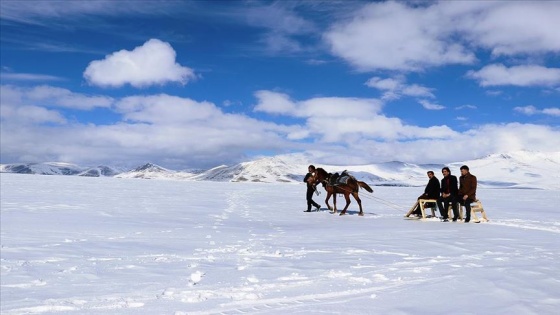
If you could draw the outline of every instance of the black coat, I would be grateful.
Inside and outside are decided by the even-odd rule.
[[[453,175],[449,175],[446,177],[442,178],[441,183],[441,193],[449,193],[453,196],[457,196],[458,192],[458,184],[457,177]],[[448,184],[447,179],[449,179],[449,187]]]
[[[314,188],[313,185],[308,182],[307,183],[308,179],[312,176],[312,173],[307,173],[303,180],[303,182],[306,182],[307,184],[308,189],[312,189]]]
[[[427,198],[428,199],[438,199],[440,194],[440,184],[438,180],[434,175],[429,181],[425,189],[424,194]]]

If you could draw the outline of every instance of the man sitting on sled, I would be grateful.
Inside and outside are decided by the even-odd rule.
[[[418,200],[423,199],[438,199],[440,194],[440,184],[438,180],[435,176],[433,171],[428,171],[427,174],[429,178],[429,181],[425,188],[425,190],[423,194],[418,197]],[[413,214],[420,216],[422,215],[420,209],[420,205],[418,204],[416,208],[413,212]],[[435,203],[434,205],[427,203],[426,202],[425,207],[435,207]]]

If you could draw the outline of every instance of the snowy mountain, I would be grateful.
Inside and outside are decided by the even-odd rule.
[[[115,177],[120,178],[130,178],[153,179],[169,179],[182,180],[191,178],[194,174],[193,173],[181,172],[176,171],[167,169],[152,163],[147,163],[133,170],[115,175]]]
[[[0,170],[1,172],[10,173],[31,174],[48,175],[77,175],[84,171],[85,169],[79,166],[73,164],[56,162],[49,162],[45,163],[39,163],[17,164],[11,164],[1,165]]]
[[[95,177],[113,177],[121,172],[120,170],[106,166],[99,166],[95,167],[89,168],[85,170],[78,174],[78,176]]]
[[[74,164],[57,162],[48,162],[44,163],[29,163],[7,164],[0,165],[0,172],[5,173],[33,174],[44,175],[73,175],[95,177],[105,176],[112,177],[120,173],[120,170],[107,166],[100,166],[89,168],[79,166]]]
[[[471,173],[477,176],[479,187],[508,188],[528,188],[560,190],[560,152],[544,152],[518,151],[505,154],[494,154],[478,159],[442,164],[416,164],[397,162],[392,162],[358,166],[350,166],[346,168],[357,177],[368,182],[378,185],[422,186],[427,183],[427,171],[431,170],[435,172],[437,178],[441,179],[441,168],[447,166],[451,169],[452,175],[460,176],[459,168],[463,165],[468,165]],[[379,177],[380,179],[369,178],[370,174]]]
[[[93,168],[83,168],[69,163],[11,164],[1,165],[0,171],[14,173],[63,175],[98,176],[112,176],[120,178],[161,179],[178,180],[234,182],[262,182],[266,183],[283,182],[301,182],[310,163],[333,173],[347,170],[358,179],[377,186],[424,186],[427,182],[426,171],[433,170],[441,180],[440,170],[444,166],[449,166],[453,175],[460,176],[459,169],[461,165],[469,165],[472,174],[477,175],[480,187],[511,188],[528,188],[560,190],[560,152],[544,152],[518,151],[509,153],[493,154],[479,159],[441,164],[417,164],[395,161],[364,165],[339,166],[314,163],[308,155],[297,153],[263,158],[230,166],[223,165],[204,171],[175,171],[150,163],[145,164],[131,171],[122,172],[114,168],[100,166]]]
[[[226,181],[239,182],[251,181],[252,182],[298,182],[302,180],[306,172],[308,164],[298,160],[298,156],[284,155],[286,156],[266,157],[254,161],[246,162],[231,166],[220,166],[209,170],[197,175],[191,179],[195,180]]]
[[[520,151],[506,154],[493,154],[480,159],[457,162],[446,164],[415,164],[396,161],[364,165],[341,166],[313,163],[305,154],[292,154],[261,158],[253,161],[245,162],[230,166],[223,165],[199,173],[170,171],[159,167],[155,170],[150,167],[145,166],[133,171],[118,175],[117,177],[167,179],[180,179],[202,181],[242,182],[301,182],[309,164],[313,164],[317,167],[321,167],[332,173],[347,170],[358,179],[379,186],[424,186],[427,182],[427,171],[432,170],[436,173],[436,177],[441,178],[440,171],[443,166],[450,166],[453,175],[460,176],[459,167],[465,164],[469,166],[473,174],[478,176],[480,187],[518,188],[560,189],[560,152],[546,153],[540,152]]]
[[[489,186],[508,188],[537,188],[560,189],[560,152],[548,152],[518,151],[505,154],[492,154],[480,159],[468,161],[452,163],[448,166],[451,168],[458,168],[464,164],[468,165],[472,173],[478,176],[479,184]]]

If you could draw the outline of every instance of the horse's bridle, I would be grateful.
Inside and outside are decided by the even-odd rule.
[[[328,186],[328,178],[326,178],[322,180],[317,179],[317,173],[315,172],[312,173],[312,178],[315,178],[314,183],[313,185],[315,186],[320,183],[325,187],[327,184]]]

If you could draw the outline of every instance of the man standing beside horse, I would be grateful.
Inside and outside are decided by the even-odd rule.
[[[309,178],[313,176],[313,174],[316,170],[315,166],[313,165],[309,165],[308,168],[308,172],[305,177],[303,181],[307,183],[307,190],[306,194],[307,206],[307,210],[303,212],[311,212],[311,207],[314,206],[318,212],[320,209],[320,205],[315,202],[312,198],[313,194],[316,190],[315,185],[315,183],[310,183]]]
[[[331,209],[328,201],[331,196],[333,196],[333,202],[332,213],[337,213],[336,200],[336,194],[343,194],[346,201],[346,205],[339,215],[345,215],[348,208],[351,202],[350,199],[351,194],[359,205],[359,211],[358,215],[363,216],[364,214],[360,198],[359,197],[359,189],[362,188],[371,193],[373,193],[373,189],[366,183],[358,180],[353,176],[348,174],[348,178],[344,183],[338,182],[336,186],[330,185],[330,178],[331,174],[326,171],[322,168],[317,168],[307,180],[308,184],[317,185],[315,184],[322,183],[327,192],[327,196],[325,202],[328,208]]]

